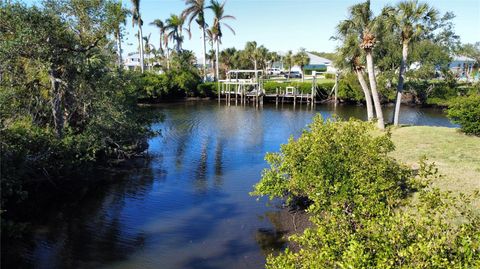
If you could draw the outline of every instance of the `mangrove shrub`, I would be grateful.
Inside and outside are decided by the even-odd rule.
[[[0,2],[0,125],[2,209],[8,208],[5,203],[17,201],[25,197],[23,186],[27,183],[48,178],[50,182],[82,171],[94,163],[105,163],[110,160],[127,158],[145,150],[145,140],[151,133],[149,126],[150,120],[136,104],[138,95],[136,77],[121,70],[116,64],[117,55],[111,48],[113,40],[108,39],[115,28],[115,16],[106,8],[110,1],[47,1],[41,7],[29,6],[19,3]]]
[[[297,140],[291,138],[288,143],[282,146],[280,152],[266,154],[266,160],[271,166],[263,172],[261,181],[256,185],[253,194],[285,199],[288,203],[302,198],[309,201],[310,220],[314,225],[303,232],[290,238],[298,245],[298,250],[287,249],[277,256],[271,255],[267,258],[267,268],[477,268],[480,264],[480,215],[470,206],[471,198],[464,196],[456,197],[426,187],[437,174],[434,166],[421,160],[419,169],[414,170],[398,162],[388,154],[395,149],[389,134],[376,132],[373,124],[354,120],[344,122],[326,121],[318,116]],[[411,199],[411,193],[419,191],[418,199]]]
[[[448,117],[455,123],[460,124],[461,129],[464,133],[473,135],[480,136],[480,94],[472,94],[469,96],[459,97],[455,99],[450,103],[448,111]]]

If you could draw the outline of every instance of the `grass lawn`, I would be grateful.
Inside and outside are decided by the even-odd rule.
[[[435,162],[442,177],[433,182],[433,185],[447,191],[470,193],[476,189],[480,191],[480,137],[470,136],[465,135],[457,129],[441,127],[413,126],[392,129],[392,139],[395,143],[396,149],[392,154],[396,159],[409,165],[415,165],[423,154],[427,157],[429,162]]]

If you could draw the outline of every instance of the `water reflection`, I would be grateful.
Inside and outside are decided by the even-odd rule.
[[[263,159],[267,151],[278,151],[279,145],[286,142],[291,135],[298,137],[316,112],[331,118],[334,106],[318,105],[313,109],[306,105],[299,106],[266,104],[260,108],[219,105],[215,102],[165,104],[155,109],[165,116],[165,120],[154,125],[155,130],[162,130],[162,135],[149,140],[151,159],[141,160],[142,164],[136,167],[127,167],[113,175],[108,173],[90,175],[101,180],[87,186],[81,181],[73,180],[57,193],[52,193],[50,199],[36,199],[34,208],[36,213],[24,216],[32,225],[31,236],[15,242],[8,242],[9,249],[2,248],[2,268],[85,268],[89,267],[112,268],[263,268],[265,254],[283,246],[282,236],[285,231],[277,225],[271,208],[265,206],[265,199],[258,202],[248,194],[259,178],[262,170],[266,165]],[[402,111],[401,123],[409,124],[453,126],[439,110],[404,107]],[[335,113],[344,118],[355,117],[364,119],[364,107],[348,106],[338,106]],[[391,115],[391,108],[386,108],[386,116]]]

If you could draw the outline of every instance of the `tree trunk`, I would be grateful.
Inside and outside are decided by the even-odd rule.
[[[394,125],[397,126],[399,125],[399,118],[402,95],[404,84],[404,76],[406,69],[406,65],[408,53],[408,41],[403,41],[402,56],[402,57],[399,74],[399,79],[397,87],[397,92],[394,111],[393,116],[393,120],[392,120]]]
[[[206,62],[206,41],[205,28],[203,25],[201,28],[202,34],[202,38],[203,56],[203,73],[204,73],[203,77],[203,81],[206,81],[207,77]]]
[[[304,82],[304,78],[305,76],[303,66],[301,66],[301,70],[302,74],[301,73],[302,77],[302,82]]]
[[[176,39],[175,38],[176,42],[176,49],[177,53],[180,53],[182,44],[180,43],[182,42],[181,39],[181,30],[179,33],[178,29],[175,35]]]
[[[168,46],[166,46],[166,50],[167,60],[167,70],[171,69],[170,68],[170,66],[169,59],[170,61],[169,56],[169,50]]]
[[[382,130],[385,128],[384,119],[380,101],[379,96],[377,89],[374,66],[373,61],[372,50],[367,50],[366,53],[367,67],[370,85],[372,93],[373,100],[376,113],[378,127]]]
[[[220,80],[219,73],[219,41],[217,36],[216,43],[216,50],[215,52],[216,56],[215,54],[216,64],[216,75],[217,81]]]
[[[210,55],[209,58],[210,58],[211,70],[210,70],[213,75],[214,73],[214,81],[217,81],[216,71],[216,67],[215,60],[216,54],[215,47],[216,43],[212,42],[211,45],[211,50],[209,51],[214,51],[215,53],[215,55]],[[211,56],[213,57],[210,57]]]
[[[147,54],[148,58],[147,56],[147,66],[149,71],[153,70],[152,69],[151,54],[150,50]]]
[[[254,67],[255,77],[256,81],[258,81],[257,70],[257,62],[258,61],[254,60]]]
[[[118,65],[120,69],[123,67],[122,51],[121,44],[121,35],[119,31],[118,31],[116,36],[117,42],[118,58]]]
[[[49,73],[51,82],[52,92],[51,102],[52,106],[52,111],[54,123],[54,127],[57,138],[63,138],[64,118],[62,109],[62,105],[63,93],[60,87],[59,76],[58,72],[56,68],[52,67]]]
[[[164,52],[162,44],[163,39],[163,35],[161,30],[160,32],[160,36],[159,49],[160,53],[162,57],[164,56]]]
[[[355,70],[355,72],[357,75],[358,80],[361,86],[364,93],[366,102],[367,110],[367,115],[368,121],[371,121],[374,117],[372,102],[372,98],[370,92],[370,91],[363,75],[363,72],[359,70]]]
[[[139,37],[140,55],[140,62],[141,72],[144,73],[144,56],[143,39],[143,33],[141,24],[141,20],[140,18],[139,29]]]

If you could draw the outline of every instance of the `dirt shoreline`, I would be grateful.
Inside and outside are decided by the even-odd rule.
[[[294,242],[288,240],[290,236],[303,233],[304,230],[313,226],[309,219],[309,214],[304,209],[300,209],[289,207],[280,207],[279,210],[268,212],[266,216],[273,226],[273,229],[260,229],[257,233],[256,238],[259,245],[266,256],[270,254],[276,254],[288,247],[290,250],[297,251],[299,250],[299,246]]]

